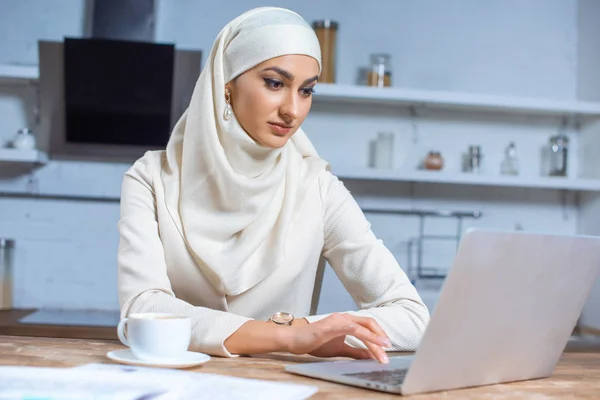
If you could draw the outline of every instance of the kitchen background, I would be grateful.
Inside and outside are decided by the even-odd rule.
[[[282,6],[298,12],[309,22],[330,18],[337,22],[335,84],[318,84],[313,108],[303,128],[321,153],[363,206],[376,234],[383,239],[414,282],[430,308],[434,308],[444,275],[452,265],[457,235],[472,226],[488,228],[570,234],[600,234],[600,121],[600,90],[600,2],[593,0],[370,0],[241,1],[156,0],[154,40],[203,52],[202,63],[222,25],[249,8],[267,5]],[[0,238],[15,239],[13,283],[15,308],[27,308],[117,311],[118,307],[116,279],[118,200],[122,177],[131,162],[85,157],[46,157],[46,153],[35,153],[32,160],[17,162],[0,159]],[[36,121],[44,115],[36,117],[38,40],[61,41],[65,37],[85,36],[90,4],[83,0],[1,0],[0,5],[0,146],[10,142],[20,128],[31,128],[42,151],[48,135]],[[341,311],[357,307],[333,272],[327,268],[318,312]],[[390,54],[391,88],[366,88],[360,71],[370,66],[372,53]],[[561,134],[568,138],[567,177],[548,177],[548,150],[551,137]],[[600,330],[600,286],[597,282],[579,323]],[[471,145],[482,154],[462,165]],[[439,167],[440,155],[444,163],[441,171],[422,169]],[[518,175],[506,174],[516,167]]]

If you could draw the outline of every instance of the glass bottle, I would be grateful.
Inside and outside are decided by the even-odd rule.
[[[471,145],[468,147],[468,151],[465,156],[465,160],[464,171],[472,173],[478,173],[481,171],[481,167],[482,151],[481,146],[475,145]]]
[[[567,176],[568,143],[569,143],[568,137],[561,133],[561,134],[554,136],[550,138],[549,146],[550,154],[550,167],[549,176]]]
[[[519,163],[516,146],[514,142],[510,142],[505,151],[505,155],[504,159],[501,164],[501,173],[507,175],[518,175],[519,171]]]

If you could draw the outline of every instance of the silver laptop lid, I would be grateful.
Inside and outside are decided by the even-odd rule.
[[[543,377],[551,374],[565,346],[600,270],[600,237],[593,237],[471,230],[463,238],[452,269],[446,280],[426,333],[417,351],[402,388],[403,394],[456,388]]]

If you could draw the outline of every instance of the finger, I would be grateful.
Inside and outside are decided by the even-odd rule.
[[[344,317],[342,314],[335,313],[320,321],[311,325],[315,328],[319,327],[318,331],[320,335],[320,339],[324,341],[328,341],[341,336],[352,334],[360,325],[350,319]]]
[[[320,345],[341,336],[351,335],[362,341],[374,358],[381,363],[389,363],[387,355],[381,346],[387,343],[387,339],[379,337],[368,329],[356,323],[352,320],[339,313],[335,313],[330,316],[312,325],[312,329],[317,329],[318,341]]]
[[[373,355],[382,363],[388,363],[389,361],[386,353],[382,347],[384,340],[366,328],[358,324],[355,330],[352,335],[361,340]]]
[[[345,314],[346,317],[348,317],[355,322],[367,328],[379,336],[385,338],[389,341],[389,337],[376,320],[372,318],[352,315],[353,314]]]
[[[380,338],[385,340],[380,340],[376,343],[383,347],[383,353],[387,349],[391,349],[391,342],[389,338],[385,332],[374,318],[355,316],[351,314],[344,314],[345,317],[348,317],[360,325],[365,327],[375,334]],[[385,360],[382,353],[380,359]]]
[[[341,356],[344,357],[348,357],[356,359],[376,359],[376,357],[368,350],[355,348],[344,344]]]
[[[376,360],[383,364],[385,364],[389,363],[389,359],[386,352],[385,351],[382,347],[368,342],[364,342],[367,347],[371,353],[375,356]]]
[[[389,363],[387,355],[381,346],[390,344],[386,338],[380,337],[366,328],[356,323],[344,315],[335,313],[321,321],[325,329],[319,329],[319,342],[324,343],[341,336],[346,335],[352,335],[363,342],[366,346],[369,352],[381,363]],[[317,328],[316,323],[312,328]]]
[[[382,336],[372,331],[368,326],[366,327],[361,324],[357,322],[354,331],[355,332],[354,336],[364,341],[364,339],[372,343],[377,345],[386,347],[390,346],[390,342],[386,335]]]

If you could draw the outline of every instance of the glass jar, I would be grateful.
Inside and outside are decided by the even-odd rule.
[[[424,163],[425,169],[430,170],[439,170],[443,169],[444,163],[443,157],[441,155],[439,151],[430,151],[426,157]]]
[[[390,87],[391,85],[392,70],[391,67],[391,55],[384,53],[377,53],[371,55],[371,67],[369,71],[367,82],[367,86],[384,87]]]
[[[336,57],[336,48],[337,32],[339,24],[335,21],[328,19],[313,21],[312,25],[318,39],[321,49],[321,60],[322,70],[319,78],[319,82],[331,83],[335,83]]]
[[[12,287],[13,283],[13,262],[14,240],[0,238],[0,309],[11,309],[13,305]]]

